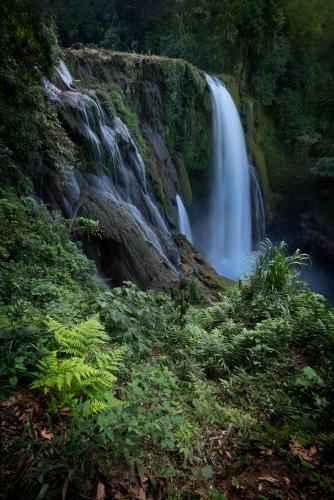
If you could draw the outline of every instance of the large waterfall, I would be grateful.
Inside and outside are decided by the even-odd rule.
[[[211,93],[213,113],[213,172],[210,191],[207,244],[204,253],[209,262],[219,274],[232,279],[237,279],[249,269],[249,256],[251,251],[252,243],[251,193],[250,184],[250,171],[243,131],[238,112],[231,96],[223,84],[218,79],[207,75],[206,77]]]
[[[125,123],[117,116],[108,114],[94,90],[78,86],[65,63],[61,62],[57,68],[58,84],[43,81],[49,98],[56,103],[63,120],[75,136],[81,136],[81,143],[89,153],[88,159],[88,169],[82,170],[73,167],[65,168],[67,177],[62,188],[62,209],[67,217],[74,218],[85,190],[92,206],[99,205],[99,210],[111,217],[115,213],[114,225],[124,226],[122,245],[127,248],[137,248],[139,253],[153,252],[158,265],[162,264],[175,273],[181,260],[171,233],[156,201],[147,176],[145,163]],[[179,230],[191,243],[195,242],[213,268],[221,275],[233,279],[238,279],[249,267],[252,239],[260,240],[263,232],[264,210],[259,182],[254,168],[249,165],[241,122],[234,102],[224,85],[218,79],[206,75],[211,93],[213,116],[213,166],[209,197],[209,212],[204,224],[193,224],[194,238],[186,209],[180,196],[176,193],[177,220]],[[133,232],[139,233],[139,240]],[[128,268],[133,265],[126,261]]]

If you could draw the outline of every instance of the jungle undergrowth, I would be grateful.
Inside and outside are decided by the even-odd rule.
[[[305,284],[296,281],[296,274],[306,257],[298,252],[289,258],[285,244],[274,247],[267,240],[251,276],[224,292],[216,303],[206,307],[190,300],[185,309],[181,296],[140,290],[130,282],[108,292],[97,287],[89,295],[91,266],[81,267],[80,282],[76,274],[77,266],[84,258],[75,247],[66,243],[68,231],[61,220],[51,226],[44,211],[28,198],[19,202],[13,199],[2,200],[2,210],[10,217],[21,218],[20,234],[16,233],[15,226],[4,226],[2,251],[5,257],[1,272],[6,274],[16,261],[16,281],[25,282],[35,292],[28,297],[23,288],[10,288],[12,282],[2,280],[1,299],[1,332],[4,349],[2,377],[6,385],[21,388],[32,382],[38,412],[30,414],[22,435],[5,445],[6,454],[10,454],[9,471],[15,470],[16,450],[23,449],[26,462],[17,483],[9,483],[9,490],[15,486],[30,497],[39,494],[42,488],[53,494],[61,490],[67,477],[72,490],[84,494],[92,494],[83,481],[86,476],[107,478],[113,465],[128,471],[129,464],[150,480],[152,492],[159,478],[165,477],[171,491],[183,485],[188,493],[219,482],[242,449],[254,442],[263,450],[275,447],[293,457],[291,438],[307,451],[311,446],[326,453],[333,445],[333,315],[324,298],[310,291]],[[37,232],[44,234],[45,244],[39,247],[38,259],[47,262],[49,271],[36,280],[34,274],[37,263],[33,259],[23,267],[19,264],[34,243],[29,236],[30,220],[34,220]],[[61,296],[51,284],[58,278],[64,289]],[[314,480],[317,485],[325,485],[325,479]],[[59,250],[54,254],[53,247],[57,240]],[[85,341],[84,331],[90,334]]]

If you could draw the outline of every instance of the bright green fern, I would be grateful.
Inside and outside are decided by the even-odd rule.
[[[108,338],[97,316],[94,316],[72,327],[61,324],[52,318],[48,318],[48,325],[59,347],[41,360],[37,365],[39,369],[36,379],[31,385],[32,388],[42,388],[45,394],[51,393],[54,397],[53,403],[55,407],[69,406],[74,407],[79,400],[88,399],[92,400],[92,410],[99,408],[112,401],[111,390],[116,378],[113,372],[117,371],[123,353],[122,349],[112,350],[108,342]]]

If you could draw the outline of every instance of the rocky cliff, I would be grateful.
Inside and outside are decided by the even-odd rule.
[[[208,177],[210,158],[210,115],[209,94],[202,74],[185,61],[158,57],[118,53],[79,46],[66,51],[65,59],[58,67],[53,81],[43,82],[48,96],[45,148],[44,155],[34,166],[34,176],[39,195],[52,208],[59,209],[69,220],[79,216],[99,222],[100,232],[88,236],[77,230],[85,250],[96,262],[99,269],[116,285],[125,280],[132,280],[143,288],[159,288],[163,285],[177,283],[187,275],[197,277],[204,288],[211,287],[219,289],[228,282],[219,278],[186,240],[178,235],[175,193],[180,194],[188,207],[192,201],[192,188],[204,191]]]

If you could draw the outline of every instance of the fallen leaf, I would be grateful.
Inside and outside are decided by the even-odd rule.
[[[51,441],[53,437],[53,434],[49,431],[47,429],[43,429],[39,431],[41,432],[40,433],[42,437],[43,438],[48,440]]]
[[[29,415],[30,417],[29,413],[24,413],[19,417],[19,421],[28,422],[29,420]]]
[[[232,486],[238,490],[240,489],[243,490],[246,488],[240,484],[237,478],[233,477],[232,478]]]
[[[147,496],[146,498],[146,494],[145,491],[141,488],[139,488],[138,493],[138,499],[141,500],[146,500]]]
[[[105,486],[100,480],[97,487],[96,500],[104,500],[106,496]]]
[[[289,446],[292,453],[296,456],[305,461],[312,463],[316,462],[316,460],[312,457],[316,454],[317,450],[315,446],[313,446],[308,450],[305,448],[292,436],[290,439]]]
[[[273,484],[279,484],[279,481],[271,476],[267,475],[263,476],[262,476],[258,478],[258,480],[265,481],[269,482]]]

